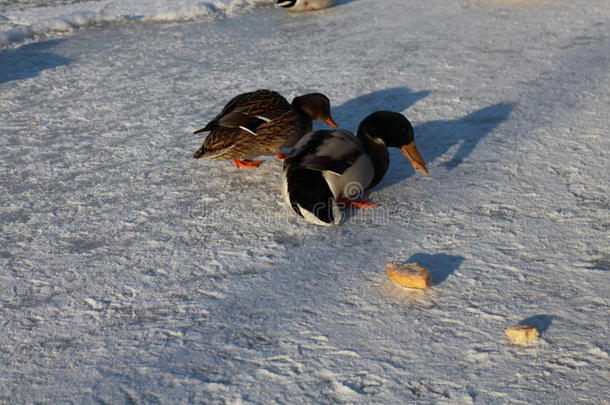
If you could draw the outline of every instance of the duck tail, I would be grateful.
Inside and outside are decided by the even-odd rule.
[[[218,122],[218,120],[213,120],[210,122],[204,127],[200,129],[193,132],[193,134],[197,134],[205,132],[208,132],[219,127]]]
[[[341,218],[341,213],[336,203],[333,195],[321,171],[316,171],[292,166],[288,160],[285,164],[283,174],[283,193],[285,202],[296,214],[301,216],[306,220],[317,225],[331,226],[340,224]]]
[[[195,159],[199,159],[204,157],[210,152],[204,147],[206,146],[202,146],[193,154],[193,158]]]

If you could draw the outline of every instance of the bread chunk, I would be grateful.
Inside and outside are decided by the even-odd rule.
[[[395,282],[403,287],[425,289],[431,287],[431,275],[430,271],[421,266],[417,263],[405,263],[393,261],[386,264],[386,272],[388,277]]]
[[[511,342],[515,344],[525,344],[532,343],[538,340],[540,335],[538,330],[534,325],[526,324],[519,324],[506,328],[504,332]]]

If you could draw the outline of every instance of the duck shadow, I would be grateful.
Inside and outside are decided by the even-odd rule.
[[[479,142],[493,131],[499,125],[507,119],[514,108],[514,104],[500,103],[473,112],[461,118],[453,120],[447,120],[431,121],[414,127],[415,137],[419,151],[428,165],[457,145],[457,149],[450,158],[438,165],[448,170],[452,170],[459,166],[475,149]],[[411,166],[403,157],[399,150],[390,147],[391,166],[384,178],[376,188],[378,190],[391,186],[411,176],[415,173]],[[434,175],[433,168],[430,173]]]
[[[527,324],[534,325],[538,330],[542,334],[548,330],[552,323],[557,317],[553,315],[546,315],[538,315],[526,318],[518,322],[518,324]]]
[[[356,0],[337,0],[335,6],[340,6],[348,4],[352,2],[358,1]]]
[[[57,67],[70,64],[73,60],[48,51],[57,45],[62,40],[53,40],[25,45],[15,49],[0,51],[0,84],[11,81],[37,77],[41,71]]]
[[[432,284],[437,285],[443,283],[453,272],[459,268],[464,259],[463,257],[450,255],[442,253],[438,254],[417,253],[408,258],[407,263],[411,263],[415,262],[428,269],[432,275]]]
[[[344,103],[339,106],[332,108],[332,115],[336,122],[343,128],[352,128],[356,129],[362,120],[367,116],[375,111],[382,110],[403,111],[409,107],[430,94],[429,90],[414,92],[410,88],[402,87],[396,87],[377,91],[359,96]]]

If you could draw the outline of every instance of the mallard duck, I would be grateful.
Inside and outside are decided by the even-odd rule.
[[[283,7],[290,11],[311,11],[318,10],[330,7],[335,4],[335,0],[277,0],[276,2],[278,7]]]
[[[279,153],[281,149],[293,147],[304,134],[312,130],[312,120],[322,120],[332,127],[337,126],[331,116],[329,99],[323,94],[313,93],[295,97],[291,104],[277,92],[268,90],[258,90],[238,95],[230,100],[220,113],[203,128],[193,132],[196,134],[209,131],[201,147],[192,156],[197,159],[202,158],[232,160],[237,167],[259,167],[260,161],[244,160],[274,152],[279,159],[286,156]]]
[[[344,204],[362,207],[375,206],[362,199],[366,191],[380,182],[389,167],[389,158],[388,147],[399,147],[415,170],[424,174],[429,174],[424,160],[419,153],[414,140],[414,130],[409,120],[399,113],[387,111],[377,111],[364,119],[360,124],[356,135],[346,130],[320,130],[308,133],[295,145],[295,149],[284,162],[282,174],[283,196],[288,206],[297,214],[303,217],[308,221],[320,225],[337,225],[342,218],[338,206]]]

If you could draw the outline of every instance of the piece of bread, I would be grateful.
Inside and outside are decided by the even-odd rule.
[[[405,263],[393,261],[386,264],[386,272],[388,277],[395,282],[403,287],[425,289],[431,286],[431,275],[430,271],[421,266],[417,263]]]
[[[538,340],[540,335],[538,330],[534,325],[526,324],[519,324],[506,328],[504,332],[511,342],[515,344],[525,344],[532,343]]]

